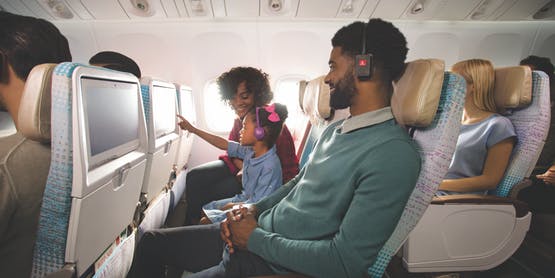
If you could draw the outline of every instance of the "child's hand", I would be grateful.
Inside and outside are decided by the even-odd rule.
[[[230,202],[226,204],[219,209],[223,211],[233,208],[234,204],[235,205],[237,204],[235,203]]]
[[[179,125],[181,129],[186,130],[192,133],[194,133],[195,127],[183,117],[180,115],[176,115],[180,120],[181,121],[177,124]]]

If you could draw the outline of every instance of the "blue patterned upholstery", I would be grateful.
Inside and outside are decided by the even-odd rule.
[[[52,150],[50,170],[44,193],[39,222],[38,233],[34,251],[32,277],[42,277],[49,273],[59,270],[64,264],[65,252],[71,203],[71,198],[73,162],[72,137],[72,86],[71,77],[74,69],[81,64],[69,63],[62,63],[55,68],[52,83],[51,138]]]
[[[145,118],[147,122],[151,121],[150,116],[150,102],[149,85],[147,84],[141,84],[141,90],[143,105],[145,116]]]
[[[545,73],[540,71],[534,71],[532,74],[532,101],[530,105],[522,109],[512,110],[512,114],[507,116],[513,124],[518,137],[518,141],[513,150],[513,155],[505,173],[504,177],[497,187],[493,194],[501,197],[507,197],[514,185],[520,182],[526,177],[530,175],[542,149],[549,129],[550,118],[549,79]]]
[[[438,109],[433,121],[427,128],[419,128],[415,130],[413,138],[417,142],[422,161],[422,168],[414,190],[409,199],[398,223],[393,233],[380,251],[374,263],[368,270],[371,277],[382,277],[385,270],[392,256],[397,252],[426,210],[448,169],[455,147],[458,136],[464,103],[465,83],[464,79],[456,74],[445,72]]]
[[[51,124],[51,163],[43,197],[39,220],[37,237],[33,256],[32,277],[43,277],[60,270],[68,263],[75,264],[76,274],[81,275],[101,253],[131,221],[132,215],[139,197],[140,185],[144,176],[145,155],[139,151],[133,151],[123,156],[123,160],[111,160],[112,165],[104,169],[116,172],[125,168],[125,180],[121,179],[119,190],[112,190],[117,179],[112,178],[107,181],[98,181],[88,184],[80,180],[83,164],[73,164],[74,159],[79,160],[81,146],[74,146],[73,134],[79,125],[74,121],[79,113],[74,111],[74,106],[80,105],[74,102],[74,80],[79,74],[79,69],[118,75],[130,75],[110,70],[74,63],[62,63],[55,67],[52,79]],[[86,229],[96,225],[100,219],[94,218],[95,222],[79,221],[82,216],[101,207],[109,209],[113,205],[118,209],[117,213],[109,214],[106,220],[107,224],[98,230]],[[93,186],[94,192],[83,198],[72,197],[72,192],[86,186]],[[146,146],[146,134],[139,129],[142,136],[141,144]],[[95,248],[85,247],[86,244],[92,244]],[[112,177],[112,173],[106,171],[106,176]],[[117,168],[118,163],[125,167]]]

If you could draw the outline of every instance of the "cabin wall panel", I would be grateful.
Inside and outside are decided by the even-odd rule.
[[[549,57],[554,64],[555,62],[555,22],[544,22],[541,26],[538,33],[537,40],[535,41],[533,49],[531,50],[529,54],[534,54],[545,57]]]

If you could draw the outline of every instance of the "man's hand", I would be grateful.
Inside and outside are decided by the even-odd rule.
[[[245,249],[247,248],[248,239],[253,231],[257,226],[257,222],[254,214],[245,207],[240,208],[239,220],[237,216],[235,216],[235,221],[229,222],[229,228],[231,232],[231,240],[234,248]]]
[[[548,184],[555,185],[555,165],[552,165],[545,173],[535,176],[539,179],[543,180],[544,183]]]
[[[244,218],[242,214],[248,214],[252,215],[253,219],[257,212],[256,206],[252,204],[248,205],[248,208],[240,204],[234,207],[231,211],[227,212],[227,218],[220,223],[220,235],[223,241],[228,245],[230,254],[234,252],[234,244],[232,241],[232,234],[231,223],[239,222]]]

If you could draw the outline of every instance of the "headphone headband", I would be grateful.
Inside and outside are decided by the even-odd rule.
[[[364,26],[362,33],[362,49],[361,54],[355,56],[355,68],[356,74],[359,80],[369,80],[372,74],[373,60],[373,54],[366,54],[366,39],[367,27],[368,25],[365,21]]]

